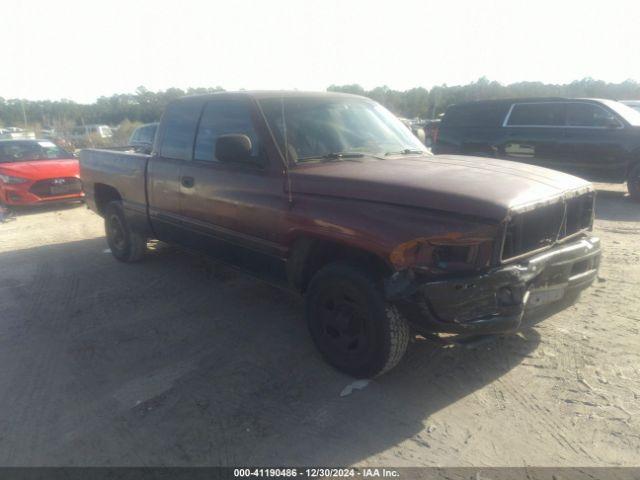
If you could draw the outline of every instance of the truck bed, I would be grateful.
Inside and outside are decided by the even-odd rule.
[[[101,214],[99,207],[96,203],[96,185],[100,186],[111,187],[119,192],[126,208],[139,211],[146,211],[146,199],[145,172],[150,155],[145,154],[104,149],[83,149],[80,153],[80,174],[89,207]]]

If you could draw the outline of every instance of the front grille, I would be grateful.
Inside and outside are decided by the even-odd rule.
[[[30,187],[30,192],[42,198],[60,196],[80,193],[82,189],[81,182],[78,178],[72,177],[65,177],[63,178],[58,178],[42,180],[36,182]]]
[[[569,199],[566,203],[567,210],[566,221],[560,234],[560,238],[565,238],[585,229],[590,228],[593,222],[595,194],[591,193]]]
[[[509,260],[551,245],[560,240],[582,231],[591,227],[593,219],[594,205],[594,193],[590,193],[575,197],[564,202],[559,202],[514,215],[506,228],[505,236],[502,253],[502,261]]]

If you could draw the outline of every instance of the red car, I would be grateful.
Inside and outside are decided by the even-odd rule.
[[[59,147],[49,140],[0,140],[0,204],[9,205],[26,205],[55,202],[81,200],[84,196],[79,175],[79,162],[72,154]]]

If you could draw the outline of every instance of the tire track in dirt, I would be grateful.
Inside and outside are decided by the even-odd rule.
[[[579,444],[576,449],[570,440],[562,433],[565,427],[553,420],[548,411],[539,407],[536,401],[532,399],[530,395],[526,393],[528,390],[520,390],[509,381],[500,379],[500,382],[511,396],[516,399],[517,403],[522,406],[525,411],[534,412],[530,417],[531,421],[530,425],[538,425],[549,435],[556,441],[557,445],[571,451],[577,455],[584,454],[591,460],[597,460]]]
[[[37,325],[40,320],[40,316],[43,306],[50,301],[51,291],[49,287],[51,286],[51,274],[52,270],[51,266],[48,262],[38,263],[34,275],[35,279],[23,287],[23,292],[28,299],[26,314],[24,316],[24,329],[23,334],[27,335],[31,333],[33,328]]]
[[[540,407],[540,403],[538,399],[533,397],[534,392],[529,388],[521,389],[513,383],[512,376],[508,375],[498,378],[497,382],[510,395],[525,412],[534,412],[527,417],[531,419],[529,426],[538,426],[542,431],[547,433],[555,441],[557,445],[578,455],[584,455],[591,460],[596,460],[593,456],[580,445],[575,444],[562,433],[567,428],[555,420],[548,409]],[[545,347],[543,343],[537,351],[530,355],[539,362],[531,366],[553,373],[554,368],[548,364],[549,357],[541,357],[539,352]]]

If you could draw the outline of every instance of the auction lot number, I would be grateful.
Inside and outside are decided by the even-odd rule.
[[[397,470],[390,469],[368,468],[363,469],[345,468],[236,468],[234,471],[234,477],[241,478],[259,477],[272,478],[280,477],[321,478],[375,477],[391,478],[400,476]]]

